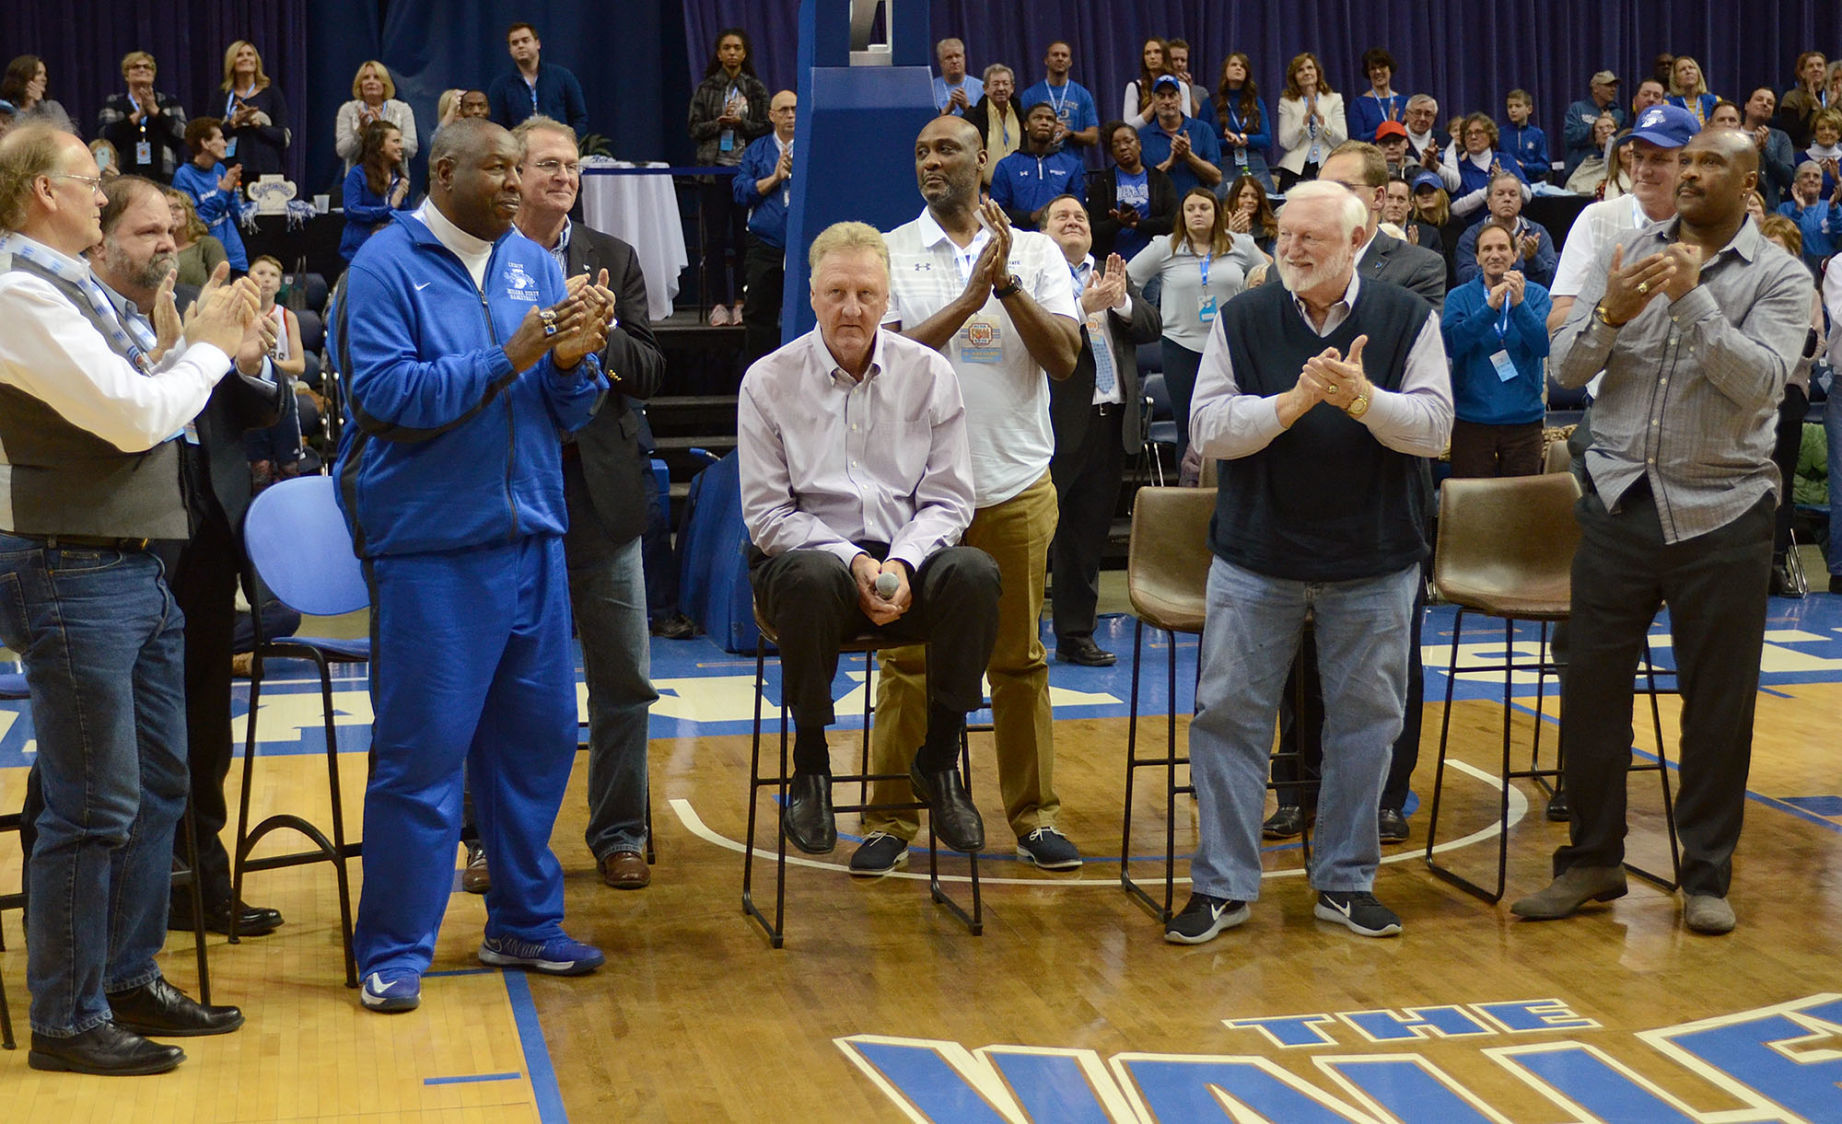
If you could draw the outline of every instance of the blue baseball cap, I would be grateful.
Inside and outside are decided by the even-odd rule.
[[[1159,76],[1153,83],[1153,91],[1156,92],[1168,88],[1174,90],[1181,91],[1182,85],[1176,77],[1168,74]]]
[[[1647,107],[1639,116],[1629,133],[1619,141],[1620,145],[1631,140],[1643,140],[1662,148],[1679,148],[1687,144],[1701,129],[1701,123],[1687,110],[1669,103]]]
[[[1423,188],[1444,189],[1444,184],[1439,174],[1429,171],[1421,171],[1411,180],[1411,189],[1416,192]]]

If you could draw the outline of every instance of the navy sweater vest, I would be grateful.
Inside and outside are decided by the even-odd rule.
[[[1329,403],[1319,403],[1257,454],[1222,462],[1217,505],[1209,533],[1213,553],[1243,569],[1282,579],[1316,582],[1355,580],[1395,573],[1426,558],[1417,458],[1386,448],[1360,423]],[[1362,356],[1366,376],[1377,388],[1393,391],[1400,388],[1407,357],[1430,315],[1423,301],[1404,288],[1364,277],[1351,315],[1326,337],[1315,334],[1284,287],[1273,283],[1244,293],[1222,309],[1222,323],[1240,392],[1265,397],[1294,388],[1306,361],[1330,346],[1346,356],[1357,335],[1369,336]]]

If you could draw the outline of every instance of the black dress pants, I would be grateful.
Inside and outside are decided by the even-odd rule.
[[[1050,566],[1053,574],[1052,605],[1053,628],[1058,647],[1069,640],[1092,637],[1095,625],[1100,565],[1115,511],[1124,468],[1124,450],[1122,442],[1123,405],[1110,404],[1090,414],[1081,441],[1072,449],[1058,449],[1051,463],[1051,476],[1058,495],[1058,524],[1050,549]]]
[[[831,691],[843,639],[874,627],[859,605],[857,586],[847,566],[831,553],[819,550],[794,550],[770,557],[754,551],[749,575],[757,604],[778,637],[785,703],[798,730],[811,732],[831,725],[835,718]],[[877,630],[897,642],[930,644],[929,702],[964,713],[983,705],[981,682],[996,636],[1000,582],[998,566],[985,552],[970,547],[948,547],[929,555],[910,581],[913,602],[907,613]],[[797,760],[794,767],[804,772],[829,772],[828,762]],[[874,557],[885,558],[887,548],[878,544],[859,544]]]
[[[1622,496],[1618,513],[1609,513],[1597,494],[1589,491],[1575,506],[1583,537],[1573,561],[1569,656],[1563,675],[1562,748],[1571,815],[1570,842],[1553,856],[1556,875],[1574,866],[1617,866],[1624,860],[1628,770],[1632,755],[1634,682],[1645,637],[1660,604],[1669,604],[1673,654],[1683,700],[1675,813],[1683,850],[1681,880],[1685,893],[1726,896],[1743,817],[1766,611],[1774,509],[1770,495],[1721,528],[1670,545],[1664,541],[1654,496],[1642,481]]]

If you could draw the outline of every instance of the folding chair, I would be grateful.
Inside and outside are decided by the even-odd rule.
[[[348,988],[359,986],[352,946],[352,920],[347,859],[361,854],[361,844],[346,840],[330,668],[333,663],[369,664],[371,646],[368,638],[342,639],[295,636],[268,640],[260,634],[260,613],[254,613],[258,631],[253,657],[243,774],[234,865],[234,900],[241,900],[244,873],[321,862],[334,865],[340,898],[341,932]],[[256,497],[246,516],[245,537],[249,556],[261,584],[285,605],[303,614],[334,616],[369,606],[368,590],[345,523],[336,503],[333,478],[313,475],[278,482]],[[276,659],[308,660],[315,665],[321,685],[332,838],[299,814],[274,814],[252,828],[249,824],[261,691],[266,661]],[[312,849],[258,858],[249,855],[266,834],[284,827],[299,832],[313,843]],[[234,912],[230,940],[238,942]]]
[[[1572,510],[1580,494],[1578,481],[1566,471],[1524,477],[1446,480],[1443,489],[1433,579],[1440,596],[1456,606],[1435,784],[1427,834],[1425,861],[1435,875],[1493,904],[1503,897],[1506,881],[1510,793],[1513,780],[1529,779],[1544,785],[1561,775],[1564,762],[1558,757],[1550,769],[1539,766],[1539,751],[1546,680],[1560,671],[1548,655],[1549,625],[1569,618],[1571,603],[1571,563],[1580,535]],[[1504,620],[1504,662],[1466,668],[1467,672],[1504,673],[1496,885],[1493,891],[1434,861],[1463,621],[1467,611]],[[1631,765],[1630,772],[1655,771],[1659,777],[1672,861],[1672,876],[1668,879],[1627,863],[1629,871],[1672,890],[1679,880],[1680,856],[1655,681],[1657,672],[1645,643],[1645,673],[1656,740],[1656,762]],[[1536,713],[1529,769],[1516,770],[1511,766],[1512,680],[1516,670],[1537,673]],[[1517,620],[1540,622],[1540,639],[1535,661],[1517,663],[1513,647]]]

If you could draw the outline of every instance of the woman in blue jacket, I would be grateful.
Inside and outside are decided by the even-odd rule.
[[[1251,59],[1245,52],[1230,53],[1224,62],[1214,102],[1218,133],[1220,137],[1225,176],[1253,175],[1269,194],[1274,191],[1266,157],[1271,141],[1266,106],[1252,77]]]
[[[1547,290],[1511,268],[1517,260],[1516,240],[1510,229],[1493,218],[1479,226],[1476,254],[1481,275],[1449,292],[1442,315],[1442,332],[1451,361],[1455,420],[1450,442],[1453,477],[1499,477],[1537,474],[1542,469],[1543,399],[1543,360],[1550,350],[1545,322],[1552,304]]]
[[[367,239],[389,221],[393,211],[406,209],[410,183],[400,168],[404,151],[402,134],[396,125],[378,119],[365,126],[362,133],[359,159],[346,176],[343,188],[345,223],[339,250],[341,257],[349,263]]]

